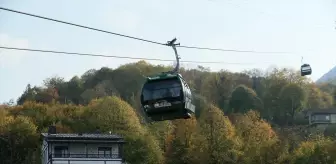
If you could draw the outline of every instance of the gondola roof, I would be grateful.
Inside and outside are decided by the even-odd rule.
[[[159,74],[154,76],[147,77],[147,80],[151,81],[154,80],[159,80],[159,79],[161,80],[175,78],[181,78],[183,77],[179,74],[165,73],[161,73],[163,74]]]

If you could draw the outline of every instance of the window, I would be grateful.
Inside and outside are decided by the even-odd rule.
[[[101,158],[107,158],[112,156],[112,148],[110,147],[98,147],[98,156]]]
[[[66,146],[55,146],[54,149],[54,157],[59,158],[64,158],[69,156],[68,151],[68,147]]]
[[[185,87],[185,97],[189,98],[190,100],[192,97],[191,90],[188,84],[185,80],[182,79],[182,81]]]
[[[187,82],[183,79],[181,79],[184,85],[187,89],[191,89],[190,88]]]
[[[307,71],[311,70],[310,66],[304,66],[303,68],[302,66],[302,71]]]
[[[179,97],[181,92],[182,88],[180,81],[177,79],[172,79],[170,80],[164,80],[152,82],[147,83],[144,87],[143,92],[143,100],[145,101],[158,99],[174,97]]]
[[[330,121],[330,115],[326,114],[315,114],[317,115],[312,115],[312,120],[315,121]]]

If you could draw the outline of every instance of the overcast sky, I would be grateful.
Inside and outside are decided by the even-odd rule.
[[[94,27],[110,31],[144,38],[161,42],[165,42],[175,37],[183,45],[244,50],[293,52],[289,54],[263,54],[205,51],[186,49],[178,49],[183,60],[212,61],[221,61],[230,63],[255,63],[251,65],[238,64],[234,65],[226,64],[201,64],[214,70],[227,69],[233,71],[239,71],[252,68],[266,69],[271,66],[288,67],[300,69],[302,55],[305,62],[311,64],[313,71],[312,79],[317,79],[336,65],[336,1],[330,0],[200,0],[171,0],[167,1],[159,0],[101,0],[97,1],[79,0],[59,0],[55,1],[35,0],[0,0],[0,6],[12,9]],[[141,42],[44,20],[5,11],[0,11],[0,46],[6,46],[37,49],[46,49],[64,51],[124,56],[169,59],[174,59],[173,51],[166,47]],[[75,75],[80,75],[89,69],[106,66],[114,68],[129,62],[137,62],[134,60],[45,54],[34,52],[20,52],[0,49],[0,102],[7,101],[12,98],[16,99],[24,90],[27,84],[40,85],[45,78],[57,75],[68,79]],[[172,64],[169,62],[150,62],[154,64]],[[188,64],[189,68],[198,64]]]

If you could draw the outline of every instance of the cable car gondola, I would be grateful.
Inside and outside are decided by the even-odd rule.
[[[301,76],[311,75],[312,74],[312,70],[310,65],[308,64],[303,64],[301,67]]]
[[[188,85],[181,75],[178,73],[179,65],[179,59],[174,42],[177,40],[175,39],[167,43],[168,46],[172,46],[175,52],[177,62],[176,66],[174,70],[169,72],[165,72],[151,77],[147,77],[146,81],[142,88],[141,101],[142,108],[146,114],[152,121],[159,121],[179,119],[187,119],[191,118],[191,115],[195,113],[195,105],[194,107],[191,91]]]

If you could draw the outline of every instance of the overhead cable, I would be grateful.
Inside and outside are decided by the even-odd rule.
[[[101,32],[110,34],[115,35],[132,39],[138,40],[155,44],[164,45],[166,45],[165,44],[153,41],[140,38],[130,36],[121,34],[108,31],[99,29],[86,26],[73,23],[63,21],[50,18],[41,16],[28,13],[19,11],[6,8],[0,7],[1,11],[2,10],[13,12],[20,14],[21,14],[34,17],[43,19],[56,22],[65,24],[74,26],[88,29]]]
[[[126,35],[118,33],[108,31],[95,28],[77,24],[59,20],[42,16],[37,15],[24,12],[10,9],[2,7],[0,7],[1,10],[3,10],[16,13],[21,14],[28,16],[34,17],[55,22],[69,25],[87,29],[96,31],[110,34],[128,38],[133,39],[140,41],[151,43],[159,45],[168,46],[166,45],[168,44],[155,41],[145,39],[131,36]],[[266,53],[271,54],[271,53],[275,54],[279,54],[279,53],[283,54],[284,53],[289,53],[287,52],[265,52],[261,51],[243,50],[228,49],[214,48],[199,47],[193,46],[187,46],[179,45],[175,47],[178,47],[192,49],[206,50],[217,51],[231,52],[248,53]]]
[[[19,51],[23,51],[38,52],[47,53],[60,54],[71,55],[86,56],[97,57],[116,58],[130,59],[137,60],[142,60],[161,61],[176,61],[174,60],[165,59],[151,58],[143,58],[137,57],[121,56],[107,55],[88,53],[82,53],[72,52],[58,51],[50,50],[34,49],[22,48],[12,47],[0,46],[0,49],[14,50]],[[202,63],[217,64],[221,64],[240,65],[245,65],[262,64],[260,63],[233,63],[229,62],[211,61],[196,61],[185,60],[179,62],[192,63]]]

